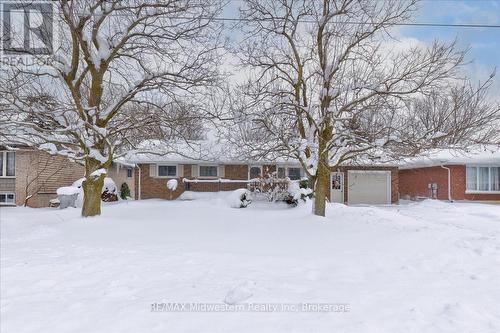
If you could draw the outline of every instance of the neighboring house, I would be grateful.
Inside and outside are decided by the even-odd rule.
[[[84,176],[84,167],[61,156],[51,155],[45,152],[26,147],[17,147],[13,150],[8,150],[4,147],[0,146],[0,205],[26,205],[30,207],[48,207],[51,199],[57,198],[56,190],[60,187],[65,186],[69,186],[75,181]],[[127,182],[131,189],[131,193],[134,193],[134,176],[133,167],[127,166],[115,162],[112,167],[108,170],[108,176],[111,177],[119,188],[123,182]]]
[[[236,153],[231,157],[230,147],[224,146],[219,147],[212,143],[202,143],[199,147],[185,147],[184,154],[169,153],[163,156],[154,154],[137,154],[129,156],[126,161],[137,165],[135,177],[135,197],[141,199],[159,198],[166,199],[176,199],[185,191],[209,192],[228,191],[240,188],[252,187],[253,179],[268,177],[271,173],[275,173],[278,179],[298,180],[304,177],[304,171],[296,161],[287,161],[280,159],[276,162],[265,161],[253,162],[239,160]],[[398,167],[389,165],[342,166],[331,171],[330,186],[329,199],[334,202],[353,204],[386,204],[397,203],[399,199],[398,176]],[[178,186],[174,192],[168,190],[167,183],[170,179],[177,179]]]
[[[432,151],[423,156],[410,159],[400,166],[399,179],[399,187],[402,198],[414,199],[421,198],[433,198],[443,200],[467,200],[490,201],[500,201],[500,148],[491,146],[482,149],[478,148],[471,149],[468,153],[452,150],[438,150]]]

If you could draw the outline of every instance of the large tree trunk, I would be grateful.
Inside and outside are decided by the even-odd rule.
[[[326,202],[329,186],[329,177],[330,171],[327,164],[323,163],[319,163],[317,171],[317,175],[315,191],[314,208],[314,214],[320,216],[325,216],[325,208]]]
[[[313,214],[320,216],[325,216],[325,208],[327,196],[329,188],[329,178],[330,172],[327,152],[323,152],[320,156],[318,160],[318,165],[316,175],[315,196]]]
[[[88,178],[84,181],[82,186],[84,191],[84,198],[82,210],[82,216],[85,217],[97,216],[101,214],[101,194],[104,182],[105,174],[103,174],[96,178],[92,177]]]

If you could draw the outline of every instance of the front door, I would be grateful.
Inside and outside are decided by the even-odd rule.
[[[344,203],[344,198],[343,194],[344,190],[344,173],[342,172],[333,172],[331,173],[330,182],[330,202]]]

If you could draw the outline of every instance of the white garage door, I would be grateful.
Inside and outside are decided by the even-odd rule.
[[[348,171],[348,204],[391,204],[391,175],[390,171]]]

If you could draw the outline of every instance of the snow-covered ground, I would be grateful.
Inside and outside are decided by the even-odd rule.
[[[327,218],[312,217],[308,205],[292,209],[277,205],[253,204],[247,209],[231,209],[223,199],[192,201],[161,201],[121,202],[104,206],[102,218],[80,219],[78,209],[57,210],[49,209],[1,208],[1,332],[240,332],[455,332],[500,332],[500,206],[468,203],[447,203],[431,201],[388,207],[349,207],[330,204]],[[170,302],[247,305],[238,312],[163,312]],[[303,303],[329,303],[333,310],[346,309],[340,312],[295,311]],[[281,312],[256,312],[250,307],[260,303],[277,305]],[[151,312],[153,303],[157,303],[155,312]]]

